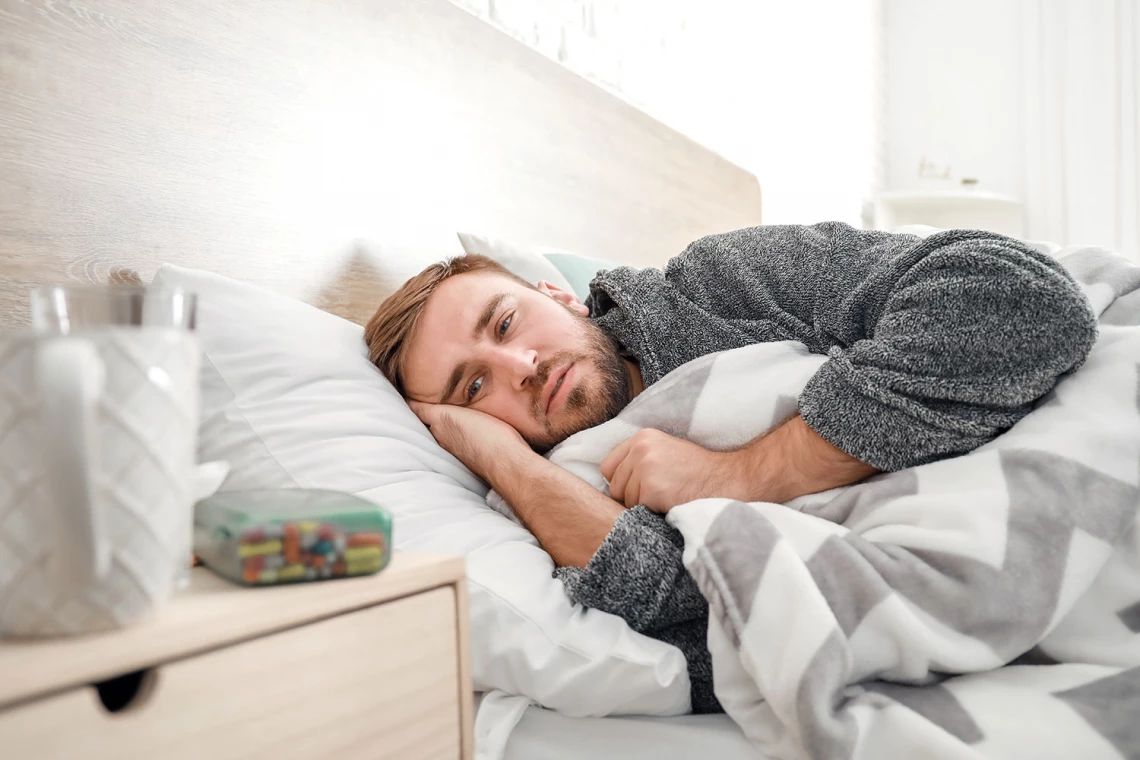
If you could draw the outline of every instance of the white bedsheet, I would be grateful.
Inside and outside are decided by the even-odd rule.
[[[716,715],[571,717],[535,706],[526,698],[492,692],[485,695],[476,693],[475,748],[476,760],[689,760],[764,760],[764,756],[749,742],[739,727],[725,714]]]
[[[738,726],[724,714],[665,717],[629,716],[598,718],[572,718],[533,706],[527,708],[508,740],[504,760],[763,760],[763,756],[748,741]]]

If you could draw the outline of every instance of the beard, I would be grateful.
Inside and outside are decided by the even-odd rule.
[[[617,343],[590,319],[575,314],[585,337],[585,349],[578,351],[562,350],[542,362],[536,370],[531,414],[543,429],[542,434],[525,438],[533,449],[543,454],[575,433],[601,424],[615,417],[630,401],[632,396],[630,376]],[[578,382],[568,393],[558,423],[554,424],[546,415],[542,392],[552,372],[572,364],[594,368],[593,379],[588,380],[583,372]]]

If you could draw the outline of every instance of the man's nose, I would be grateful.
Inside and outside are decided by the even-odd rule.
[[[513,388],[520,390],[524,389],[527,384],[536,374],[538,365],[537,351],[512,347],[503,351],[503,359]]]

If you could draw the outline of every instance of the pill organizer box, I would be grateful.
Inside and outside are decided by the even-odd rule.
[[[353,495],[333,491],[309,489],[222,492],[198,503],[195,508],[195,553],[209,568],[237,582],[252,585],[268,585],[372,574],[384,569],[391,556],[392,519],[390,513],[382,507]]]

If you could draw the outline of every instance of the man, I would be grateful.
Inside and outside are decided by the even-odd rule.
[[[720,497],[780,503],[891,471],[971,451],[1015,424],[1065,374],[1082,364],[1096,336],[1096,320],[1086,299],[1057,261],[1018,241],[982,231],[954,230],[923,239],[827,224],[752,228],[699,239],[661,270],[621,267],[597,275],[586,303],[544,282],[533,288],[485,258],[468,256],[426,269],[380,306],[364,332],[372,360],[406,398],[440,443],[499,492],[554,559],[571,598],[624,617],[634,629],[679,646],[689,660],[694,711],[717,711],[705,641],[707,606],[681,563],[681,537],[657,514],[699,497]],[[714,452],[656,431],[643,431],[613,451],[601,465],[611,489],[608,497],[540,456],[575,432],[611,419],[638,393],[683,363],[709,353],[767,341],[796,340],[829,358],[801,393],[798,416],[737,451]]]

